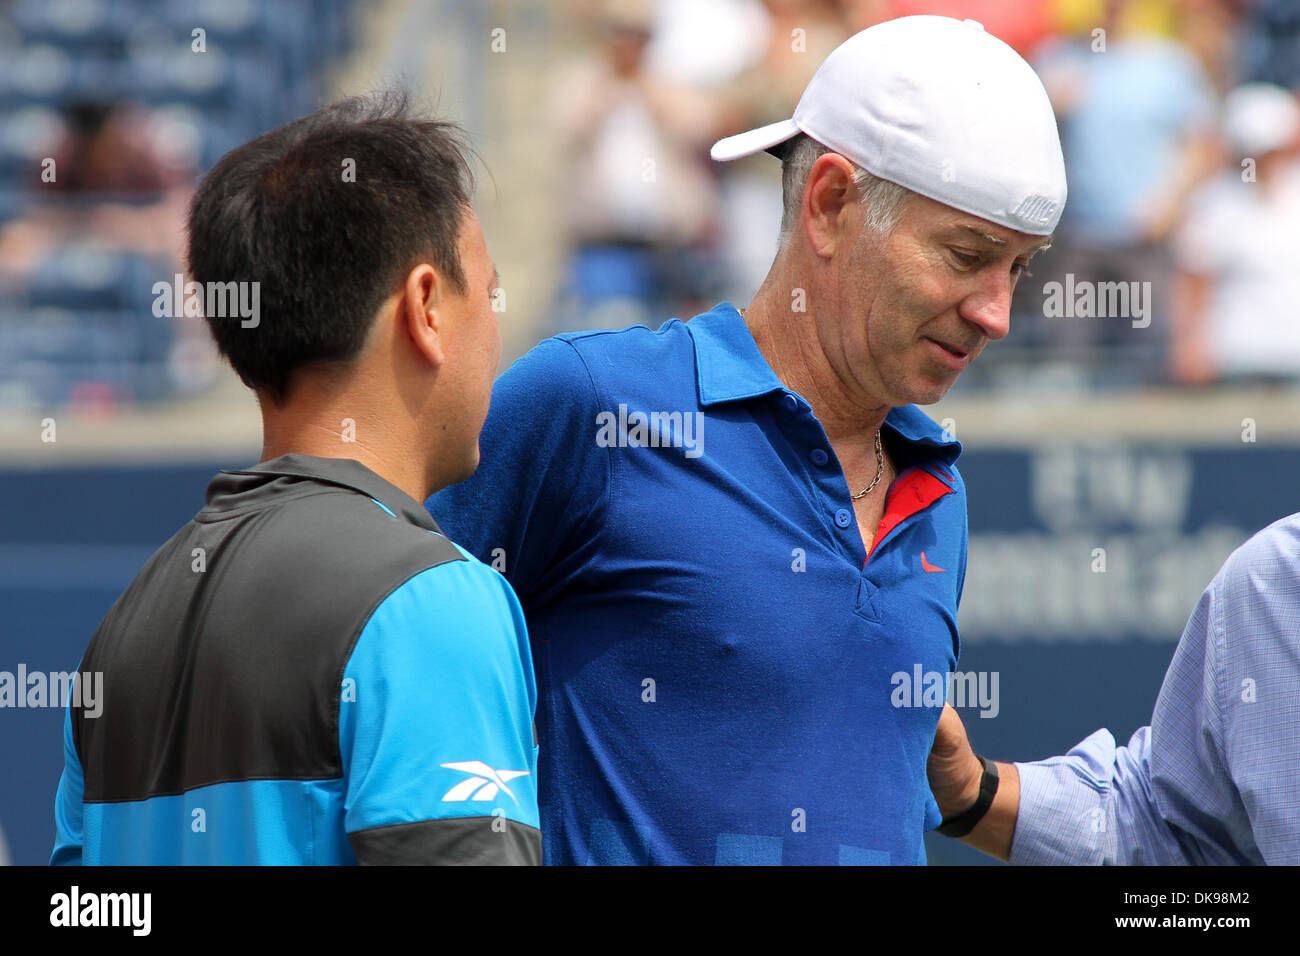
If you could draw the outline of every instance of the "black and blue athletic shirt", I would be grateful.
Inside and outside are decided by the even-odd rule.
[[[506,580],[447,539],[420,504],[358,462],[289,454],[243,471],[223,471],[209,484],[206,507],[155,554],[110,610],[91,641],[79,670],[104,674],[101,713],[70,706],[65,724],[65,767],[56,798],[55,864],[537,864],[541,858],[533,723],[536,693],[522,610]]]

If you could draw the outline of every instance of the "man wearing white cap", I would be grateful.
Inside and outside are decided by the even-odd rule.
[[[1224,136],[1228,150],[1226,168],[1195,192],[1173,250],[1178,268],[1172,360],[1174,378],[1191,386],[1224,379],[1244,384],[1300,379],[1300,324],[1295,321],[1296,302],[1300,300],[1300,271],[1294,266],[1294,251],[1300,243],[1300,168],[1296,158],[1300,127],[1300,107],[1291,91],[1266,84],[1249,84],[1229,92],[1223,107]]]
[[[1011,291],[1031,255],[1045,245],[1065,204],[1064,168],[1053,113],[1040,81],[1019,55],[973,22],[923,16],[889,21],[855,35],[834,51],[811,80],[791,120],[720,141],[712,154],[721,161],[765,150],[783,152],[785,208],[781,245],[768,277],[743,313],[727,302],[685,323],[557,336],[524,355],[497,383],[476,476],[431,498],[427,505],[450,535],[507,575],[526,609],[539,680],[539,773],[545,859],[552,863],[924,863],[923,832],[943,822],[925,776],[945,682],[959,651],[956,618],[966,564],[966,491],[954,464],[961,447],[914,405],[936,402],[989,341],[1006,335]]]

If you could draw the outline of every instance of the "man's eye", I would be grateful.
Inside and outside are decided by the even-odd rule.
[[[1028,270],[1028,263],[1021,263],[1017,262],[1013,263],[1012,274],[1014,278],[1030,277],[1034,274]]]
[[[951,250],[953,255],[961,265],[972,266],[978,263],[981,258],[979,255],[964,253],[957,250]]]

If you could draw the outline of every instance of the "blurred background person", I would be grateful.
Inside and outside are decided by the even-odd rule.
[[[184,210],[196,177],[229,148],[291,117],[310,111],[320,97],[320,66],[344,51],[352,4],[321,0],[226,4],[208,0],[78,0],[61,4],[22,0],[0,6],[0,405],[19,408],[64,407],[101,421],[132,407],[208,390],[218,379],[217,364],[197,316],[158,315],[154,286],[182,272]]]
[[[1070,195],[1052,253],[1036,271],[1044,283],[1050,281],[1149,283],[1154,314],[1148,327],[1138,330],[1124,317],[1042,319],[1042,300],[1022,299],[1049,345],[1079,359],[1092,360],[1099,375],[1120,377],[1118,383],[1136,384],[1148,379],[1152,360],[1164,355],[1168,346],[1167,296],[1172,272],[1165,240],[1181,215],[1188,193],[1209,170],[1216,99],[1211,81],[1202,64],[1185,45],[1125,16],[1132,0],[1106,0],[1099,19],[1081,22],[1081,33],[1042,45],[1035,62],[1056,108],[1065,149]]]
[[[826,0],[763,0],[759,43],[755,47],[749,63],[718,91],[719,106],[715,138],[789,118],[792,107],[825,57],[851,34],[837,6]],[[721,192],[721,253],[725,271],[724,299],[740,299],[763,282],[775,253],[782,211],[779,167],[765,155],[746,158],[713,170]]]
[[[9,224],[0,237],[5,252],[3,268],[10,274],[21,274],[46,255],[51,244],[72,239],[94,239],[115,247],[169,256],[173,262],[180,262],[179,247],[182,237],[175,227],[189,193],[188,185],[196,173],[195,163],[165,148],[168,133],[156,112],[130,104],[96,99],[76,99],[60,109],[49,157],[43,159],[39,169],[28,171],[31,200],[24,217]]]
[[[598,19],[599,40],[595,51],[571,64],[556,81],[554,116],[564,175],[562,218],[570,245],[555,330],[610,327],[661,320],[681,309],[685,314],[708,297],[709,269],[706,258],[716,212],[713,184],[704,165],[704,149],[714,132],[711,105],[702,95],[656,74],[645,59],[653,34],[653,4],[646,0],[618,0],[607,5]]]
[[[153,315],[152,279],[182,271],[183,216],[198,158],[177,143],[176,128],[163,114],[142,105],[88,96],[77,96],[49,114],[48,153],[18,186],[24,192],[15,218],[0,227],[0,301],[34,315],[25,330],[25,341],[74,360],[45,370],[50,376],[33,384],[38,395],[54,388],[85,414],[112,414],[120,402],[158,399],[187,386],[207,384],[214,370],[209,362],[195,378],[175,377],[171,356],[212,354],[197,322]],[[88,335],[75,343],[61,330],[40,320],[66,311],[78,314]]]
[[[1300,136],[1300,107],[1291,91],[1267,84],[1250,84],[1233,91],[1225,101],[1223,124],[1227,158],[1222,171],[1193,195],[1187,219],[1175,245],[1178,276],[1171,372],[1176,381],[1191,386],[1226,380],[1246,384],[1300,379],[1300,273],[1295,256],[1300,244],[1300,165],[1297,161],[1297,141]]]

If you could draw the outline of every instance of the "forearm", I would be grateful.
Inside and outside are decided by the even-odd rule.
[[[1074,747],[1068,754],[1032,763],[1019,764],[1019,805],[1009,861],[1017,865],[1179,865],[1204,862],[1189,852],[1161,810],[1153,790],[1149,760],[1150,746],[1149,727],[1135,733],[1127,746],[1118,746],[1109,731],[1099,730]]]
[[[990,855],[1013,864],[1138,864],[1191,862],[1176,836],[1161,817],[1151,790],[1147,759],[1149,730],[1142,728],[1127,747],[1118,747],[1107,731],[1098,731],[1064,755],[1029,764],[997,763],[998,785],[991,805],[977,824],[960,840]],[[955,820],[977,803],[983,766],[962,736],[956,747],[948,737],[942,755],[932,755],[930,767],[936,801],[946,823]]]
[[[1020,791],[1019,773],[1014,763],[998,763],[997,764],[999,780],[998,788],[993,801],[985,815],[966,837],[961,838],[962,842],[1003,861],[1009,861],[1017,820]]]
[[[998,785],[992,802],[983,816],[968,834],[958,839],[981,851],[1004,861],[1009,860],[1017,819],[1020,790],[1019,772],[1015,764],[997,762]],[[978,801],[983,768],[971,751],[964,772],[966,782],[956,794],[935,792],[936,802],[945,821],[952,821],[970,810]]]

